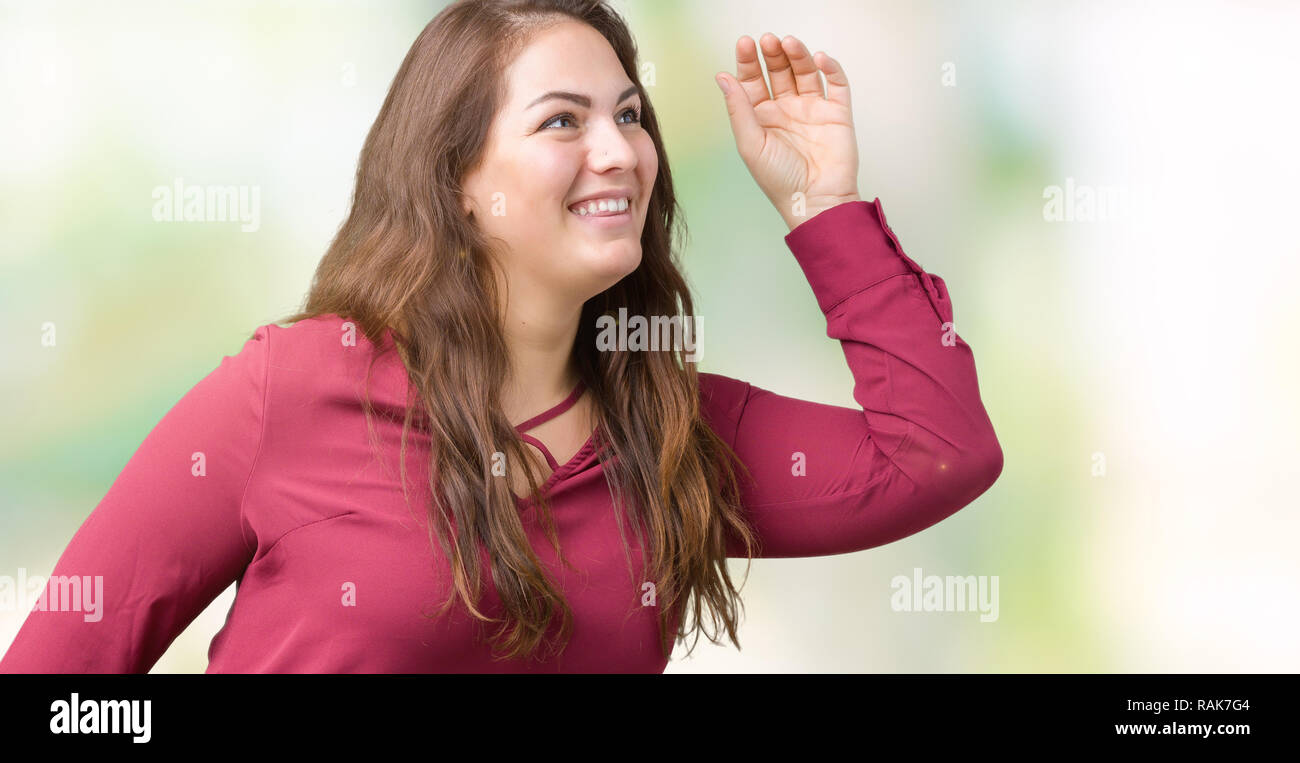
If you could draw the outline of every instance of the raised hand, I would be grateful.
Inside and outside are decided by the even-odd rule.
[[[762,52],[771,81],[771,91],[765,79],[754,40],[743,35],[736,44],[737,78],[721,71],[715,78],[724,93],[738,152],[763,192],[775,206],[790,229],[829,208],[848,201],[860,200],[857,183],[858,157],[848,81],[841,64],[822,51],[812,57],[803,43],[791,35],[781,39],[768,32],[761,37]],[[822,84],[819,71],[826,75],[826,88]]]

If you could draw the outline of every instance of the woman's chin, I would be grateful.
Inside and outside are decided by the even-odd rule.
[[[639,266],[642,255],[642,248],[639,240],[618,240],[588,246],[583,260],[591,271],[604,279],[612,279],[611,284],[632,272]]]

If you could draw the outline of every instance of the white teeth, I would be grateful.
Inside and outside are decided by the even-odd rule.
[[[624,196],[623,198],[595,200],[569,208],[576,214],[583,216],[593,215],[603,212],[619,212],[626,211],[630,206],[630,200]]]

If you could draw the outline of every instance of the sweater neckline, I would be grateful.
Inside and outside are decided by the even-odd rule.
[[[526,430],[533,428],[562,414],[574,406],[587,388],[581,378],[567,398],[556,405],[516,426],[520,438],[536,447],[543,455],[552,471],[550,475],[541,486],[539,490],[544,491],[570,472],[588,456],[596,445],[597,432],[593,431],[578,451],[564,464],[559,464],[545,444],[535,437],[526,433]]]
[[[566,399],[549,409],[535,416],[516,426],[518,432],[524,432],[556,417],[570,409],[578,401],[586,387],[581,378],[578,383]]]
[[[558,464],[548,448],[538,439],[527,434],[525,430],[535,427],[560,415],[575,405],[586,389],[585,383],[580,378],[569,396],[555,406],[529,419],[515,427],[521,438],[537,447],[543,454],[552,470],[551,474],[539,488],[539,492],[544,493],[557,482],[584,465],[591,457],[601,443],[598,427],[590,434],[582,447],[564,464]],[[396,342],[393,329],[386,327],[383,332],[383,345],[386,347]],[[402,379],[408,382],[403,364],[399,361],[396,368],[402,372]],[[516,500],[532,506],[531,499],[516,496]]]

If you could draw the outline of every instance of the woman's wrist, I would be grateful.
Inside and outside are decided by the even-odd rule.
[[[799,225],[817,216],[818,214],[841,204],[863,200],[858,192],[848,194],[813,198],[808,198],[800,205],[791,205],[790,209],[783,212],[782,216],[791,232]]]

